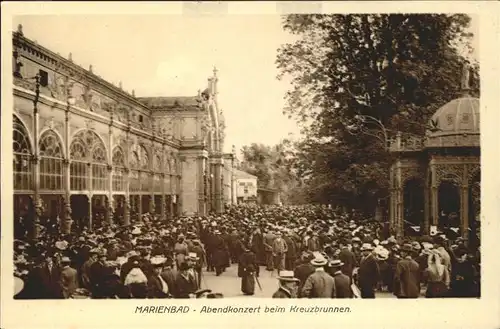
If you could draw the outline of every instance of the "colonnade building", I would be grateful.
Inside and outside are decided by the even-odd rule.
[[[224,116],[217,103],[217,70],[208,80],[208,87],[193,97],[136,97],[134,91],[129,93],[122,88],[106,81],[93,72],[92,66],[85,69],[74,63],[71,55],[65,58],[25,37],[20,25],[13,35],[13,179],[15,228],[17,232],[37,231],[38,224],[57,219],[62,230],[68,232],[73,228],[93,228],[112,223],[126,225],[140,219],[143,213],[157,214],[161,220],[184,215],[205,215],[210,212],[221,213],[226,203],[232,203],[232,180],[231,173],[234,154],[224,154]]]

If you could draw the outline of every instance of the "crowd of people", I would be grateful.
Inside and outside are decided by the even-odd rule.
[[[240,205],[227,208],[223,214],[200,217],[185,217],[161,221],[158,217],[145,214],[140,221],[127,226],[110,225],[72,235],[62,235],[56,232],[45,232],[35,241],[16,239],[14,243],[15,299],[113,298],[222,298],[222,294],[202,288],[203,272],[213,272],[217,276],[223,275],[232,264],[238,264],[238,275],[241,279],[241,290],[244,295],[254,295],[262,271],[277,272],[278,288],[272,298],[375,298],[378,291],[390,292],[399,298],[436,297],[480,297],[480,248],[469,250],[462,238],[437,232],[432,236],[401,238],[392,236],[384,223],[326,206],[271,206]]]

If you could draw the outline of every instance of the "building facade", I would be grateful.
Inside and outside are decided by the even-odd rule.
[[[257,177],[246,172],[234,168],[233,171],[234,179],[234,183],[233,187],[236,198],[236,204],[240,203],[257,202]]]
[[[423,138],[398,134],[390,145],[390,150],[395,157],[391,170],[390,222],[393,233],[399,236],[410,234],[414,231],[424,235],[433,235],[438,231],[453,229],[456,233],[473,244],[479,244],[480,220],[480,111],[480,100],[469,95],[468,73],[465,69],[464,78],[462,82],[463,95],[441,106],[431,118],[428,131]]]
[[[72,228],[95,227],[113,223],[127,225],[140,219],[143,213],[157,214],[161,220],[184,215],[204,215],[210,211],[223,212],[225,200],[232,200],[231,189],[225,189],[232,176],[223,174],[232,164],[233,154],[223,154],[224,138],[224,117],[217,103],[217,71],[208,80],[208,87],[194,97],[164,97],[142,98],[106,81],[94,73],[91,66],[87,70],[73,63],[71,56],[65,58],[24,37],[21,25],[13,35],[13,156],[14,214],[20,227],[31,227],[33,234],[37,235],[39,225],[46,221],[58,219],[62,231],[69,232]]]

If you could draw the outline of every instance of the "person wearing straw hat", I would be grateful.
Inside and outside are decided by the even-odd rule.
[[[360,264],[358,271],[358,281],[361,294],[361,298],[375,298],[375,289],[377,288],[380,277],[380,273],[378,264],[373,254],[373,246],[369,243],[364,243],[361,247],[362,258]]]
[[[342,273],[341,269],[344,264],[343,264],[341,260],[336,259],[331,261],[329,265],[333,272],[333,277],[335,281],[335,286],[336,298],[352,298],[353,296],[351,285],[351,279],[346,275]]]
[[[279,287],[277,291],[272,295],[272,298],[297,298],[297,290],[300,280],[294,277],[293,271],[284,270],[280,272],[278,277]]]
[[[60,283],[62,292],[65,299],[71,298],[75,292],[78,287],[78,281],[77,272],[74,268],[70,267],[71,261],[69,257],[62,257],[61,261],[62,267],[60,275]]]
[[[201,269],[200,262],[199,264],[200,259],[197,254],[193,252],[189,252],[187,257],[186,258],[186,263],[188,264],[189,268],[189,274],[194,278],[197,285],[197,290],[200,286],[201,282]]]
[[[335,298],[335,280],[325,271],[324,267],[328,262],[326,258],[319,253],[315,253],[315,258],[311,260],[311,265],[315,266],[315,272],[310,275],[307,279],[299,295],[304,298]]]
[[[411,244],[404,244],[400,250],[402,259],[397,263],[395,276],[394,279],[394,295],[400,298],[418,298],[420,294],[420,276],[418,263],[413,260],[411,256],[414,250]]]
[[[176,265],[178,269],[183,262],[184,262],[186,257],[188,253],[188,247],[186,242],[185,241],[185,237],[182,233],[178,235],[177,240],[177,241],[174,247],[174,252],[176,261]]]

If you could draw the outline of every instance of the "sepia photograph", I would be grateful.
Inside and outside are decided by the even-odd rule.
[[[13,300],[96,299],[315,299],[374,299],[481,298],[481,178],[479,16],[465,13],[373,13],[367,14],[205,15],[20,15],[12,17],[11,41],[12,51],[11,92],[13,96],[12,137],[3,131],[2,139],[12,138],[12,149],[3,149],[1,154],[12,153],[12,177],[2,177],[2,195],[13,194],[12,220],[14,277]],[[12,191],[3,185],[12,178]]]

